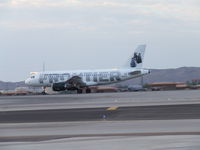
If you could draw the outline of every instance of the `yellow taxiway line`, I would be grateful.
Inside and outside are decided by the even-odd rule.
[[[116,110],[119,108],[115,106],[112,107],[110,107],[105,110],[109,110],[108,111]]]

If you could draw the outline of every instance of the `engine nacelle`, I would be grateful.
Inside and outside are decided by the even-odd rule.
[[[52,86],[52,90],[55,91],[63,91],[67,89],[66,84],[65,82],[60,82],[62,83],[54,83]]]

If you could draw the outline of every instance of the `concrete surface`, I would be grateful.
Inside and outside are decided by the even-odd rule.
[[[181,149],[186,150],[199,150],[200,146],[200,120],[150,120],[146,121],[108,121],[86,122],[70,122],[48,123],[30,123],[8,124],[0,124],[0,131],[1,134],[0,139],[0,150],[38,150],[43,149],[54,150],[52,149],[60,150],[62,149],[79,150],[109,149],[114,150],[126,149],[157,150],[163,150],[167,149],[173,150],[177,150]]]
[[[200,104],[200,90],[185,90],[183,91],[169,91],[147,92],[136,92],[114,93],[107,93],[87,94],[83,94],[77,95],[79,94],[65,95],[51,95],[29,96],[0,96],[0,111],[5,111],[24,110],[57,109],[83,108],[106,107],[117,106],[121,107],[126,106],[136,106],[159,105],[182,104]]]

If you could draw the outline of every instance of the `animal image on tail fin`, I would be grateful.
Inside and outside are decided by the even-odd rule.
[[[144,57],[144,56],[146,45],[139,45],[135,51],[134,54],[131,59],[130,66],[130,67],[135,68],[133,67],[141,68],[142,66],[143,61]]]

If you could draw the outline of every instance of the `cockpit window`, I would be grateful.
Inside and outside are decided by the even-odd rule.
[[[31,79],[34,79],[35,77],[36,76],[31,76]]]

